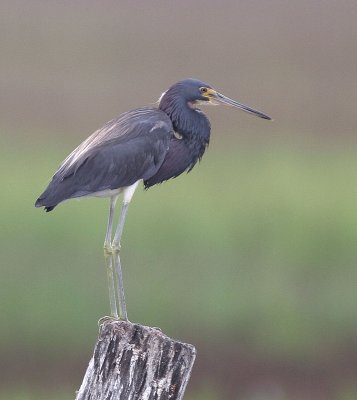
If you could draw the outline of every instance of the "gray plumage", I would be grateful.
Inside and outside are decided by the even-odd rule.
[[[92,195],[112,196],[119,193],[120,189],[128,187],[143,179],[146,188],[179,175],[185,171],[190,171],[202,157],[209,143],[210,135],[210,123],[205,114],[196,105],[224,103],[236,107],[265,119],[271,119],[267,115],[228,98],[217,92],[203,82],[193,79],[186,79],[171,86],[160,98],[158,108],[141,108],[124,113],[111,121],[95,132],[72,152],[61,165],[48,186],[35,203],[36,207],[44,206],[46,211],[50,211],[58,204],[67,199]]]
[[[124,113],[110,121],[94,133],[74,150],[64,161],[56,172],[47,188],[36,202],[36,207],[46,206],[46,211],[51,211],[57,204],[67,199],[86,196],[100,192],[117,189],[123,187],[129,186],[139,180],[145,180],[155,175],[162,163],[168,150],[170,140],[173,135],[173,127],[170,119],[163,111],[153,108],[141,108]]]
[[[81,144],[66,158],[53,177],[47,188],[36,201],[36,207],[44,206],[46,211],[51,211],[60,203],[68,199],[92,195],[93,196],[110,197],[109,215],[104,245],[107,269],[111,316],[127,320],[127,316],[120,258],[120,244],[128,207],[139,181],[143,181],[146,188],[178,176],[185,171],[190,171],[202,157],[209,143],[211,129],[209,120],[198,107],[203,104],[216,104],[221,103],[238,108],[264,119],[270,119],[269,116],[235,101],[219,93],[210,86],[198,80],[186,79],[171,86],[160,98],[158,108],[141,108],[127,112],[114,119],[95,132]],[[116,201],[120,193],[123,193],[123,203],[114,236],[112,235],[113,221]]]

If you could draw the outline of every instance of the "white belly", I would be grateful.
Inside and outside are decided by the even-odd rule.
[[[122,193],[123,193],[123,202],[125,203],[129,203],[138,185],[141,181],[140,179],[133,184],[132,185],[116,189],[110,190],[105,190],[92,193],[83,197],[113,197],[117,196]]]

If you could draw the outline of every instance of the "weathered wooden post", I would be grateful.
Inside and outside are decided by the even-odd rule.
[[[126,321],[114,320],[107,320],[100,327],[99,336],[82,384],[76,396],[76,400],[179,400],[183,398],[184,392],[189,379],[196,354],[194,346],[176,341],[166,336],[157,328],[148,327]]]

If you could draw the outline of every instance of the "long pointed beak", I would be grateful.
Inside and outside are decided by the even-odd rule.
[[[242,104],[223,95],[221,93],[215,92],[214,99],[219,102],[225,104],[238,108],[244,111],[264,119],[271,120],[272,118],[265,114],[259,111],[247,106]]]

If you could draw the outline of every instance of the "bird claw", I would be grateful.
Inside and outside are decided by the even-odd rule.
[[[103,324],[107,322],[117,321],[121,321],[121,319],[117,317],[111,316],[103,316],[105,317],[101,317],[98,321],[98,325],[99,327]]]
[[[99,328],[103,325],[110,322],[130,322],[129,320],[118,317],[110,316],[104,316],[100,318],[97,323]],[[157,328],[155,329],[159,329],[159,330],[161,329]]]

